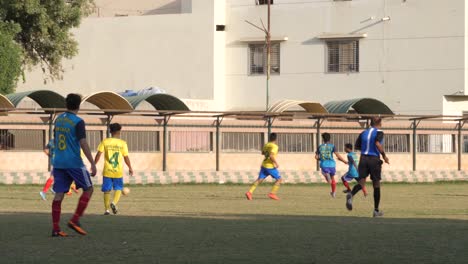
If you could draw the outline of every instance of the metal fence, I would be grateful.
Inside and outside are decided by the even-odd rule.
[[[320,121],[320,118],[303,118],[298,121],[293,117],[278,118],[271,122],[271,118],[253,119],[235,117],[223,122],[213,122],[213,118],[193,118],[189,117],[176,119],[169,122],[161,122],[161,117],[154,123],[155,117],[146,118],[143,116],[141,123],[130,117],[123,118],[119,121],[124,127],[121,136],[127,142],[130,152],[162,152],[165,161],[167,153],[211,153],[216,155],[217,165],[215,169],[219,169],[219,153],[249,153],[260,152],[263,145],[267,140],[269,131],[278,133],[278,143],[281,153],[314,153],[317,145],[321,143],[321,134],[326,131],[331,134],[331,142],[335,144],[338,152],[343,152],[345,143],[354,144],[360,132],[366,128],[366,123],[361,119],[351,119],[347,116],[331,120]],[[417,153],[436,153],[457,154],[468,153],[468,128],[459,127],[461,123],[453,122],[434,121],[415,128],[411,120],[389,120],[384,126],[385,136],[384,145],[386,152],[393,153],[411,154],[413,161],[413,169],[416,169]],[[44,121],[27,121],[22,122],[9,117],[0,117],[0,150],[5,151],[41,151],[48,140],[50,126]],[[96,150],[98,145],[107,133],[105,123],[95,120],[87,123],[87,138],[92,150]],[[460,170],[461,159],[459,155],[458,161]]]

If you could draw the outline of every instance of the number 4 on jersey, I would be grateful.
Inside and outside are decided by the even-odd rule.
[[[117,168],[119,164],[119,152],[116,152],[110,157],[109,162],[112,166],[113,168]]]

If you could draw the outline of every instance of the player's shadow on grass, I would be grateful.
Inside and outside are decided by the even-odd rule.
[[[122,262],[135,263],[465,263],[468,259],[468,221],[443,219],[411,219],[305,216],[248,215],[230,215],[196,214],[172,217],[166,216],[118,216],[86,215],[82,223],[90,235],[83,237],[75,234],[64,225],[71,215],[63,215],[62,220],[62,229],[75,236],[68,238],[50,238],[50,215],[38,213],[1,213],[0,218],[1,235],[0,248],[3,263],[118,263]]]

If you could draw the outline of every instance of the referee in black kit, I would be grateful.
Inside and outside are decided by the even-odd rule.
[[[390,164],[389,160],[384,151],[383,145],[384,137],[384,133],[380,129],[382,125],[382,119],[379,117],[373,117],[371,120],[371,127],[363,131],[356,140],[355,148],[361,151],[360,161],[358,166],[359,178],[359,184],[355,185],[351,192],[346,195],[346,206],[348,210],[352,210],[353,196],[357,194],[362,188],[366,181],[366,179],[370,174],[373,185],[374,193],[373,195],[374,199],[374,206],[373,217],[379,217],[383,216],[383,212],[379,210],[379,208],[381,193],[380,186],[382,166],[383,162],[380,158],[381,155],[386,164]]]

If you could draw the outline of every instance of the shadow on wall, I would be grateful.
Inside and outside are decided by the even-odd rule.
[[[175,0],[163,6],[150,10],[144,13],[143,15],[155,15],[168,14],[172,14],[191,13],[192,11],[191,4],[191,0]]]

